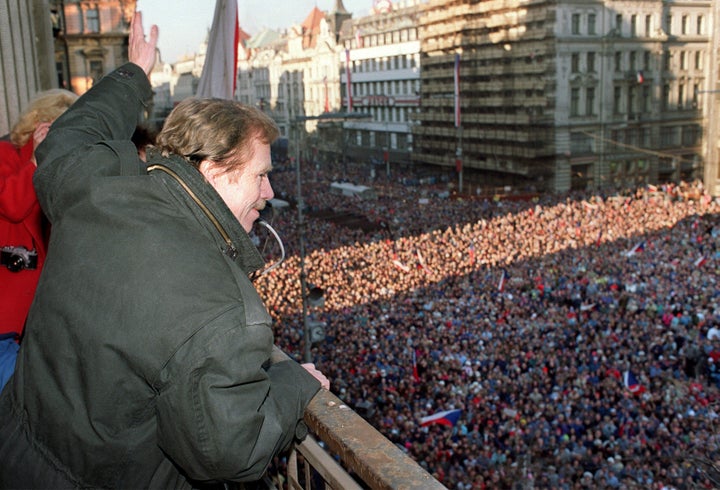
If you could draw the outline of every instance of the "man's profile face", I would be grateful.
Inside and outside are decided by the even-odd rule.
[[[224,172],[209,161],[201,162],[200,171],[220,195],[228,207],[246,231],[250,231],[259,216],[259,212],[265,205],[266,201],[275,197],[269,181],[268,175],[272,168],[270,145],[264,143],[255,137],[251,143],[252,151],[250,160],[238,171]]]

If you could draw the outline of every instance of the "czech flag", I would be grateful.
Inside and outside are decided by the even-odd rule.
[[[632,393],[637,395],[641,394],[645,392],[645,387],[640,383],[636,377],[630,370],[624,372],[623,377],[623,381],[626,388]]]
[[[629,251],[627,253],[628,256],[632,256],[636,253],[644,251],[645,247],[645,243],[646,242],[642,241],[637,244]]]
[[[438,424],[445,425],[449,427],[454,427],[458,421],[461,413],[461,409],[456,409],[454,410],[450,410],[438,412],[432,415],[421,418],[421,426],[427,426],[433,424]]]
[[[506,273],[505,270],[502,270],[500,278],[498,282],[498,284],[497,288],[499,292],[503,292],[505,288],[506,277]]]

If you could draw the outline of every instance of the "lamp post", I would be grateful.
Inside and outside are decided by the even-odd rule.
[[[316,304],[322,299],[322,289],[314,286],[309,292],[305,267],[306,252],[304,240],[306,224],[303,211],[304,207],[304,201],[302,196],[301,159],[301,137],[303,124],[309,120],[339,120],[344,121],[351,118],[364,118],[368,116],[361,114],[324,114],[319,116],[301,116],[294,119],[296,130],[296,197],[298,212],[298,233],[300,268],[300,278],[302,309],[302,315],[304,339],[304,351],[303,356],[304,362],[312,362],[311,346],[313,338],[312,329],[318,326],[318,322],[310,322],[308,310],[308,300]],[[343,160],[345,150],[343,141]]]
[[[304,349],[303,360],[307,363],[312,362],[311,345],[308,314],[307,295],[307,281],[305,267],[305,248],[304,239],[305,229],[304,212],[303,214],[304,202],[302,197],[301,170],[301,152],[300,139],[302,120],[296,121],[296,186],[297,196],[296,196],[298,216],[298,231],[300,270],[301,299],[302,305],[302,315],[304,339]]]

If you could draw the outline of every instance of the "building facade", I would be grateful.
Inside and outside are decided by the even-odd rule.
[[[36,0],[19,2],[12,0],[0,0],[0,80],[0,137],[7,135],[32,97],[38,92],[58,87],[53,60],[53,32],[48,28],[56,17],[51,10],[51,6],[47,0]]]
[[[460,169],[471,178],[541,190],[591,189],[703,178],[704,96],[717,76],[709,70],[713,44],[713,2],[655,1],[625,1],[551,2],[532,0],[495,0],[479,3],[466,0],[431,0],[425,4],[420,18],[422,107],[414,133],[413,161]],[[455,98],[455,61],[459,60],[458,94]]]
[[[292,156],[301,151],[306,159],[318,152],[318,117],[323,114],[338,111],[341,106],[338,55],[338,31],[343,21],[351,16],[345,9],[341,0],[337,0],[332,12],[322,12],[317,7],[313,8],[302,23],[291,27],[282,33],[266,30],[251,38],[244,44],[238,65],[236,98],[242,102],[259,107],[277,122],[283,139],[293,141],[295,145]]]
[[[340,78],[342,89],[344,111],[367,116],[344,122],[347,155],[351,158],[370,160],[385,167],[388,173],[393,164],[409,163],[413,148],[412,126],[420,110],[420,78],[421,70],[420,41],[418,35],[418,19],[421,2],[412,0],[394,5],[389,2],[375,2],[375,7],[368,16],[346,21],[341,32],[341,44],[339,52]]]
[[[136,0],[52,0],[51,2],[58,16],[56,23],[57,34],[55,38],[55,64],[60,85],[78,94],[82,94],[107,73],[126,62],[128,58],[127,49],[130,23],[136,6]]]

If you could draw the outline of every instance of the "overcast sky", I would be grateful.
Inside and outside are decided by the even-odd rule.
[[[146,30],[153,24],[157,24],[160,32],[159,45],[163,61],[173,63],[186,54],[194,53],[205,38],[206,34],[212,23],[215,1],[209,0],[138,0],[137,7],[143,14],[143,22]],[[324,11],[332,11],[336,0],[238,0],[239,26],[251,35],[257,34],[264,28],[283,29],[302,22],[315,6]],[[343,6],[357,18],[367,15],[372,7],[373,0],[343,0]]]

